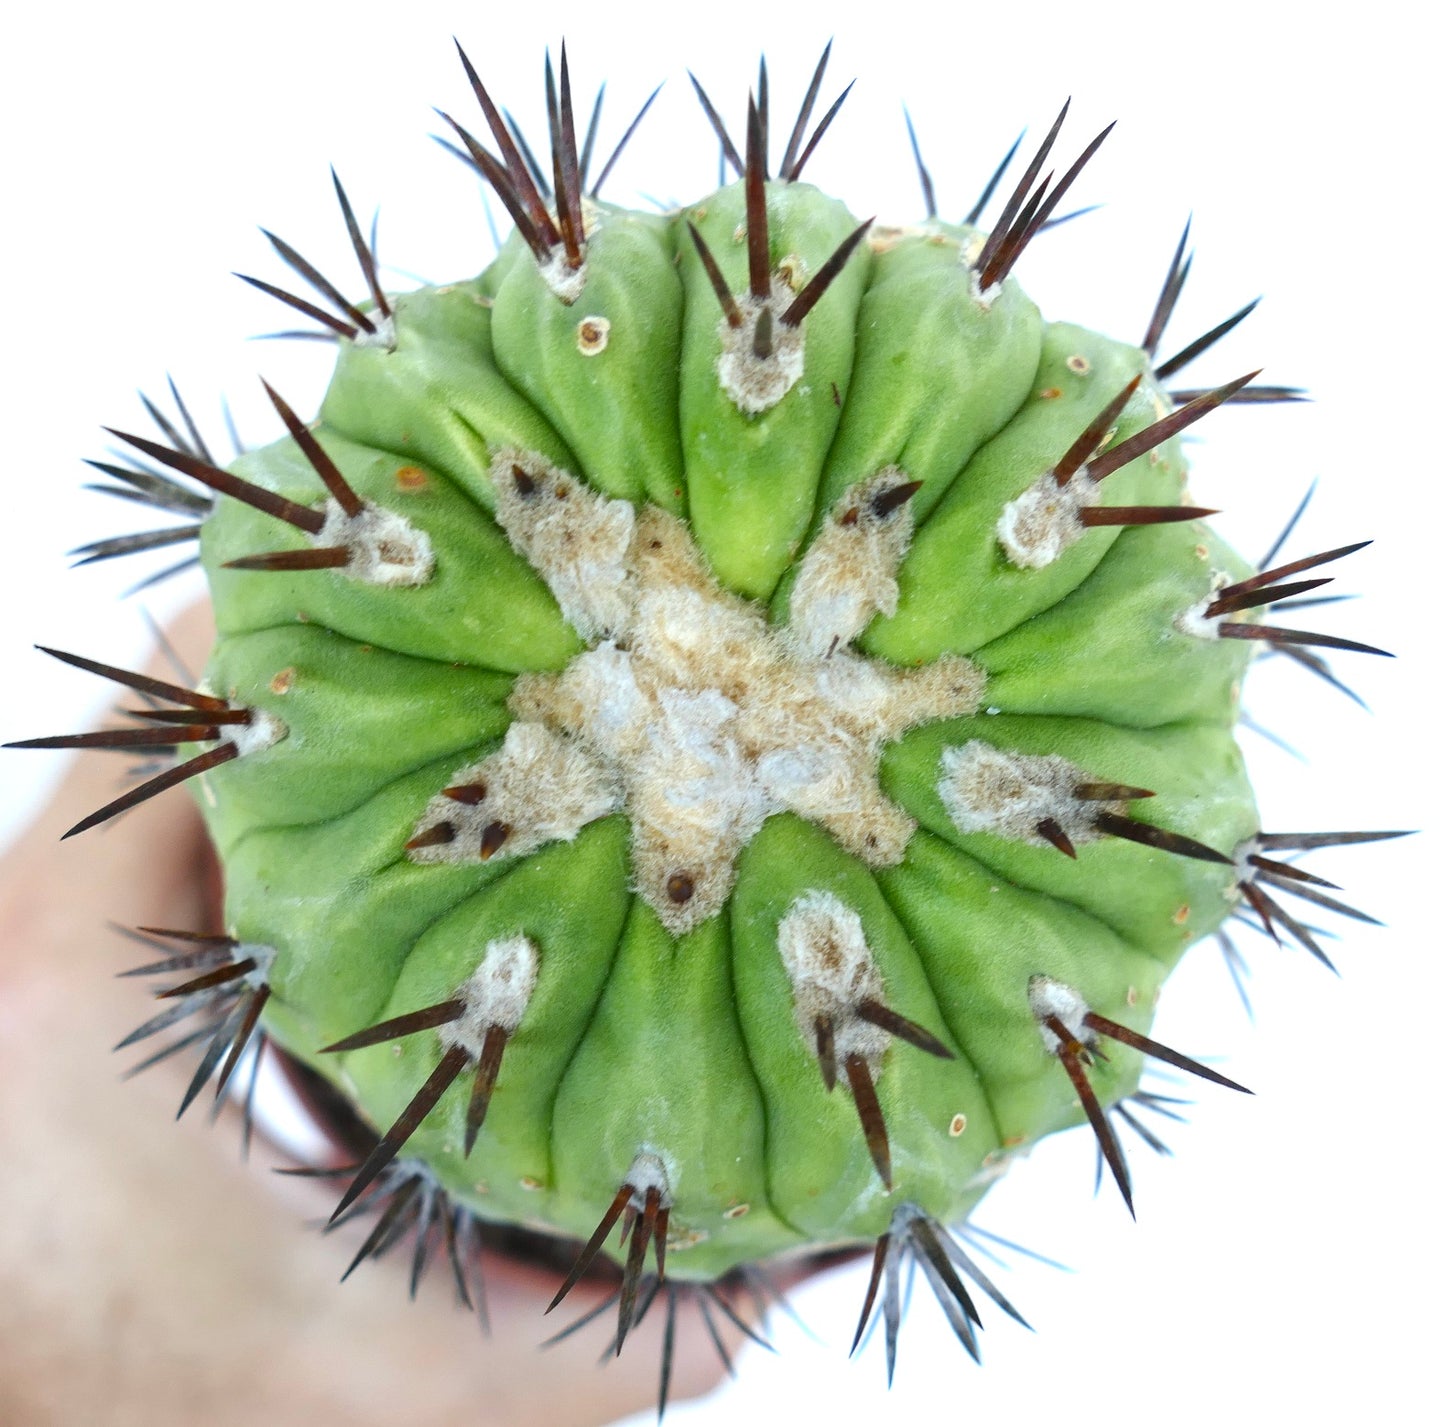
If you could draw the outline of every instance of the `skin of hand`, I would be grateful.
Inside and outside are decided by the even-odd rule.
[[[656,1310],[630,1334],[621,1357],[598,1368],[613,1316],[539,1354],[538,1342],[597,1304],[608,1290],[584,1281],[545,1324],[541,1313],[557,1287],[556,1275],[487,1253],[482,1264],[492,1334],[456,1303],[447,1274],[433,1266],[413,1303],[407,1303],[405,1251],[363,1265],[342,1287],[336,1282],[370,1226],[368,1219],[323,1238],[315,1228],[335,1203],[332,1183],[270,1174],[275,1157],[258,1143],[247,1165],[239,1160],[234,1107],[209,1126],[203,1098],[178,1125],[174,1114],[194,1062],[183,1053],[126,1082],[109,1048],[149,1013],[136,981],[114,979],[137,959],[114,925],[216,930],[220,880],[191,799],[171,789],[117,820],[61,844],[64,828],[118,794],[123,759],[82,754],[47,807],[0,864],[0,1420],[7,1427],[230,1427],[234,1424],[462,1424],[599,1424],[656,1404],[664,1314]],[[680,1308],[670,1400],[706,1392],[723,1370],[692,1309]],[[172,632],[186,667],[199,668],[210,639],[207,614],[195,610]]]

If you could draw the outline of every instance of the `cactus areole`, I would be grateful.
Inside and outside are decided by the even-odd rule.
[[[1234,735],[1242,676],[1254,651],[1379,650],[1264,622],[1268,605],[1324,580],[1293,581],[1355,546],[1256,571],[1223,544],[1188,497],[1180,433],[1225,401],[1288,401],[1293,392],[1248,383],[1188,392],[1169,380],[1237,317],[1163,362],[1155,353],[1188,264],[1182,242],[1141,345],[1044,318],[1012,274],[1100,138],[1054,183],[1045,172],[1057,122],[993,220],[883,227],[802,180],[823,58],[780,164],[772,172],[764,76],[739,149],[701,96],[738,180],[676,212],[641,212],[603,202],[576,139],[566,58],[548,81],[554,162],[545,178],[466,65],[486,126],[448,119],[448,142],[499,194],[516,226],[481,277],[389,295],[341,185],[335,185],[368,294],[354,302],[279,238],[271,241],[306,293],[249,278],[335,338],[337,369],[313,423],[270,392],[287,436],[222,466],[185,417],[155,438],[115,433],[136,456],[107,468],[122,493],[191,521],[90,547],[97,559],[198,538],[220,631],[200,686],[183,689],[68,653],[59,657],[148,696],[137,726],[30,743],[154,749],[149,778],[75,830],[188,779],[225,869],[224,934],[161,932],[169,1005],[135,1039],[194,1012],[204,1053],[187,1099],[261,1046],[302,1061],[344,1093],[373,1139],[336,1212],[413,1200],[409,1222],[422,1235],[443,1215],[450,1244],[486,1222],[526,1226],[585,1244],[560,1292],[613,1255],[622,1266],[617,1343],[664,1284],[716,1285],[738,1270],[845,1246],[874,1251],[865,1312],[897,1313],[900,1258],[915,1256],[970,1349],[975,1290],[1012,1312],[954,1233],[1015,1153],[1084,1120],[1127,1203],[1131,1190],[1113,1119],[1148,1103],[1138,1076],[1150,1059],[1242,1089],[1147,1035],[1162,984],[1185,950],[1241,910],[1324,957],[1283,894],[1349,913],[1277,851],[1389,834],[1263,834]]]

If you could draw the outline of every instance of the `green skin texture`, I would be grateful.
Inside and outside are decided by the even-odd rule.
[[[1243,564],[1197,523],[1090,531],[1045,570],[1015,569],[996,542],[997,519],[1147,361],[1138,349],[1040,316],[1011,279],[984,305],[959,254],[978,235],[940,225],[863,243],[805,323],[805,375],[772,410],[745,416],[718,387],[719,307],[681,219],[696,222],[736,293],[747,288],[739,184],[678,216],[596,209],[581,297],[564,305],[515,239],[481,279],[395,298],[396,349],[343,346],[315,433],[359,494],[428,533],[435,572],[420,588],[374,588],[333,571],[248,573],[221,566],[256,551],[305,546],[305,536],[226,498],[202,532],[219,627],[208,686],[285,722],[286,737],[207,774],[198,795],[226,870],[228,931],[276,950],[266,1031],[345,1090],[379,1130],[403,1110],[443,1053],[434,1031],[338,1056],[316,1050],[382,1019],[452,998],[491,939],[525,932],[539,951],[538,985],[505,1054],[486,1122],[470,1158],[461,1153],[469,1076],[452,1088],[404,1148],[479,1216],[587,1237],[643,1149],[659,1156],[669,1176],[675,1278],[712,1279],[739,1263],[875,1238],[904,1199],[947,1221],[969,1211],[1015,1150],[1083,1118],[1070,1083],[1032,1021],[1025,990],[1035,973],[1073,984],[1099,1013],[1146,1031],[1160,986],[1187,946],[1219,925],[1234,903],[1232,870],[1108,838],[1080,845],[1077,856],[954,827],[936,793],[941,750],[976,739],[1029,754],[1059,753],[1095,777],[1156,790],[1129,812],[1227,852],[1259,827],[1232,730],[1247,644],[1182,634],[1175,620]],[[403,851],[430,796],[501,743],[514,674],[561,669],[584,646],[541,579],[495,524],[490,452],[509,446],[535,452],[606,492],[682,514],[720,581],[785,621],[795,561],[843,490],[892,463],[920,482],[897,614],[872,621],[860,650],[908,666],[963,653],[989,676],[978,714],[916,727],[884,750],[882,787],[919,824],[901,864],[874,872],[796,815],[774,815],[738,859],[735,893],[722,913],[677,938],[630,889],[629,822],[618,813],[518,860],[418,866]],[[829,1096],[796,1019],[776,927],[797,897],[821,888],[859,913],[891,1006],[941,1038],[957,1057],[944,1062],[894,1040],[876,1078],[892,1150],[894,1192],[883,1190],[844,1084]],[[772,260],[815,272],[857,220],[806,184],[768,185]],[[1173,441],[1108,477],[1105,504],[1180,503],[1185,465]],[[240,459],[236,472],[304,504],[320,505],[318,478],[290,439]],[[1140,1057],[1117,1046],[1089,1073],[1104,1104],[1134,1090]],[[1147,375],[1112,439],[1143,428],[1166,408]],[[576,326],[586,316],[611,322],[606,350],[582,356]]]

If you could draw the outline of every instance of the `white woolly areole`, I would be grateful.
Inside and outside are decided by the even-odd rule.
[[[975,268],[986,244],[988,235],[981,229],[973,228],[959,243],[959,261],[970,269]],[[997,284],[994,289],[990,289],[991,293],[996,290]],[[975,287],[978,279],[975,274]]]
[[[1240,842],[1234,850],[1232,859],[1234,864],[1236,880],[1236,895],[1238,890],[1238,884],[1252,880],[1255,870],[1250,863],[1250,858],[1260,854],[1263,850],[1257,836],[1251,836]]]
[[[1210,594],[1182,612],[1175,621],[1176,627],[1183,633],[1196,638],[1207,640],[1217,639],[1220,616],[1210,617],[1204,613],[1214,597]]]
[[[671,1197],[667,1167],[659,1154],[649,1150],[643,1150],[638,1152],[629,1168],[625,1182],[633,1191],[632,1207],[641,1211],[644,1207],[647,1190],[654,1189],[658,1190],[662,1207],[671,1207]]]
[[[566,305],[572,305],[580,296],[586,283],[586,267],[585,260],[575,268],[570,265],[564,244],[558,243],[552,249],[546,262],[538,264],[538,271],[548,289]]]
[[[830,892],[812,889],[795,900],[778,925],[778,947],[793,990],[795,1019],[802,1037],[810,1047],[815,1044],[817,1020],[825,1018],[832,1023],[835,1057],[840,1062],[855,1054],[863,1057],[874,1069],[888,1045],[889,1033],[858,1016],[855,1009],[861,1001],[884,1002],[884,982],[868,946],[859,914]]]
[[[232,966],[250,959],[254,966],[231,982],[226,983],[229,988],[243,985],[252,990],[259,990],[267,986],[277,953],[276,948],[268,944],[237,941],[226,950]],[[203,988],[185,993],[173,1003],[184,1006],[188,1014],[214,1004],[217,987]]]
[[[627,558],[634,534],[635,510],[629,501],[603,497],[533,454],[508,448],[494,453],[491,467],[497,502],[495,516],[514,548],[545,577],[566,618],[587,639],[626,627],[630,612]]]
[[[255,965],[252,970],[244,974],[243,981],[253,989],[259,989],[268,983],[271,970],[277,954],[276,948],[268,944],[241,942],[233,949],[232,956],[233,961],[253,960]]]
[[[986,311],[990,309],[1001,288],[1001,281],[996,281],[986,289],[982,287],[979,272],[973,264],[977,257],[983,251],[980,243],[977,253],[970,255],[966,248],[960,252],[960,261],[969,267],[970,292],[975,301]]]
[[[735,298],[743,322],[735,328],[724,318],[720,320],[718,331],[722,349],[717,361],[717,376],[724,391],[741,411],[755,415],[776,405],[800,378],[804,368],[804,340],[802,326],[786,326],[779,320],[791,304],[795,295],[786,280],[774,275],[769,298],[759,299],[749,293]],[[754,345],[758,319],[765,310],[772,316],[767,356],[757,356]]]
[[[1082,467],[1061,487],[1051,471],[1039,476],[1029,488],[1005,506],[997,526],[997,537],[1009,561],[1019,568],[1042,568],[1052,563],[1084,534],[1086,529],[1079,517],[1079,511],[1097,504],[1101,489]]]
[[[480,1059],[488,1030],[495,1026],[510,1034],[519,1025],[536,985],[538,961],[537,945],[524,935],[517,934],[488,942],[480,966],[458,992],[465,1008],[460,1019],[441,1028],[440,1035],[445,1046],[460,1045],[475,1060]]]
[[[553,840],[572,840],[583,826],[618,809],[622,795],[612,772],[584,747],[537,723],[515,722],[508,728],[501,748],[486,759],[457,770],[449,786],[470,789],[475,801],[461,801],[441,793],[430,800],[414,832],[415,838],[439,828],[451,830],[446,841],[413,849],[409,854],[413,861],[457,863],[481,858],[522,856]]]
[[[1073,1039],[1087,1047],[1092,1047],[1096,1041],[1094,1035],[1084,1024],[1084,1017],[1090,1010],[1088,1003],[1078,991],[1065,983],[1043,975],[1031,976],[1028,986],[1028,998],[1030,1011],[1038,1023],[1041,1036],[1048,1051],[1052,1054],[1057,1052],[1061,1043],[1058,1036],[1043,1023],[1050,1017],[1056,1017]]]
[[[1174,622],[1181,633],[1197,638],[1210,640],[1219,638],[1219,624],[1226,619],[1240,620],[1244,612],[1229,612],[1213,616],[1206,615],[1206,611],[1213,602],[1218,591],[1230,584],[1230,576],[1224,572],[1216,570],[1211,572],[1210,593],[1181,613]]]
[[[895,865],[903,856],[915,824],[879,788],[878,763],[884,745],[920,722],[974,712],[982,695],[983,675],[968,660],[952,656],[913,670],[864,659],[849,649],[814,651],[787,628],[770,625],[764,608],[723,590],[707,569],[683,521],[657,508],[606,500],[527,452],[503,451],[494,456],[499,521],[518,550],[535,566],[579,631],[596,642],[559,671],[518,677],[508,704],[514,719],[501,752],[452,782],[486,784],[486,797],[470,806],[439,796],[430,802],[417,834],[445,823],[451,838],[412,850],[416,860],[459,861],[475,857],[488,828],[498,855],[520,854],[553,837],[573,837],[587,821],[625,807],[632,825],[633,884],[670,932],[681,934],[720,911],[732,889],[737,856],[774,812],[792,811],[815,822],[872,867]],[[829,581],[825,552],[820,579]]]
[[[826,655],[857,637],[876,615],[891,616],[896,612],[899,595],[897,572],[912,539],[914,522],[909,502],[880,515],[874,508],[874,501],[910,483],[907,475],[897,466],[887,466],[870,479],[851,486],[836,505],[801,562],[790,598],[790,628],[806,649],[816,655]]]
[[[335,498],[327,498],[323,528],[314,539],[318,547],[345,547],[350,558],[341,571],[348,576],[366,583],[384,586],[418,586],[430,579],[434,566],[433,550],[428,536],[414,527],[402,515],[367,503],[357,515],[349,517]]]
[[[945,748],[941,757],[942,776],[936,787],[943,807],[962,834],[982,832],[1039,846],[1051,844],[1037,829],[1040,822],[1051,819],[1072,843],[1086,843],[1102,836],[1093,825],[1101,810],[1126,815],[1126,802],[1079,799],[1073,790],[1094,779],[1078,767],[1058,755],[1027,755],[997,748],[979,739],[964,745]]]
[[[395,349],[396,337],[394,318],[391,314],[383,314],[378,310],[374,309],[367,314],[373,325],[374,330],[370,332],[358,328],[352,340],[354,346],[360,348],[379,348],[389,352]]]
[[[263,751],[287,737],[288,728],[282,720],[264,710],[250,709],[251,719],[247,724],[228,724],[219,726],[219,741],[233,744],[240,756]]]

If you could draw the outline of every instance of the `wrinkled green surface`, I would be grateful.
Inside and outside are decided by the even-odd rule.
[[[226,499],[202,537],[221,630],[210,685],[285,722],[288,738],[209,773],[199,794],[227,866],[227,925],[240,939],[276,946],[268,1031],[349,1091],[380,1130],[403,1109],[441,1056],[435,1032],[333,1058],[316,1049],[379,1020],[452,997],[492,938],[524,931],[540,950],[538,990],[507,1050],[488,1117],[470,1159],[462,1155],[465,1075],[407,1145],[480,1215],[589,1235],[640,1148],[663,1157],[673,1193],[671,1274],[707,1278],[750,1258],[877,1235],[901,1198],[952,1219],[972,1205],[1004,1152],[1082,1118],[1065,1074],[1045,1050],[1024,995],[1037,972],[1077,985],[1098,1012],[1142,1029],[1174,961],[1230,909],[1231,871],[1111,839],[1060,853],[954,828],[936,794],[940,750],[972,740],[1072,759],[1094,776],[1156,790],[1131,813],[1227,851],[1258,827],[1231,729],[1247,647],[1183,635],[1174,621],[1240,562],[1197,524],[1090,532],[1044,571],[1008,565],[993,534],[1002,507],[1049,467],[1145,360],[1139,350],[1040,316],[1011,280],[987,308],[971,293],[957,229],[866,242],[807,321],[805,377],[768,413],[744,417],[716,387],[719,308],[681,221],[600,208],[589,241],[587,285],[571,307],[557,301],[515,241],[484,278],[396,299],[396,350],[346,347],[322,409],[319,437],[362,497],[401,513],[434,542],[435,577],[420,589],[373,589],[330,571],[284,574],[221,570],[226,559],[305,544],[293,530]],[[871,624],[859,647],[904,665],[955,653],[974,656],[990,680],[977,716],[916,727],[884,753],[883,788],[919,822],[902,865],[874,873],[800,818],[776,815],[740,857],[735,894],[724,913],[677,939],[631,891],[626,817],[611,816],[524,859],[460,866],[415,866],[402,850],[430,796],[501,741],[514,674],[559,668],[584,646],[537,575],[491,519],[490,451],[533,450],[604,491],[684,513],[720,580],[786,619],[792,563],[840,492],[888,464],[923,482],[896,615]],[[825,1093],[812,1047],[799,1035],[775,929],[796,896],[827,889],[860,914],[891,1004],[957,1052],[947,1063],[894,1041],[877,1082],[892,1147],[895,1194],[882,1191],[845,1088]],[[857,220],[806,185],[769,187],[772,257],[814,272]],[[1110,476],[1106,504],[1175,503],[1185,472],[1176,442]],[[737,292],[747,285],[737,185],[689,210]],[[288,440],[243,458],[237,471],[298,501],[319,505],[317,477]],[[1106,1102],[1133,1089],[1139,1058],[1121,1048],[1091,1074]],[[1115,440],[1148,424],[1165,406],[1148,378],[1120,420]],[[599,315],[612,324],[607,349],[589,358],[577,350],[577,323]]]

